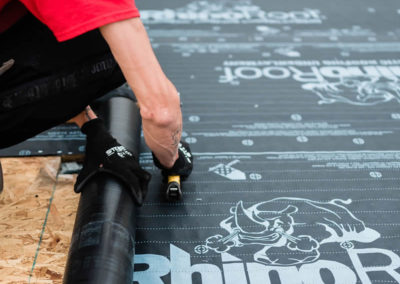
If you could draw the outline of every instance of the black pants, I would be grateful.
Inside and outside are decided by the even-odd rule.
[[[0,149],[16,144],[34,136],[45,130],[62,123],[77,115],[94,100],[102,96],[113,89],[123,84],[125,80],[108,47],[98,30],[93,31],[71,40],[59,43],[48,28],[32,16],[27,16],[9,30],[0,35],[0,64],[14,58],[15,64],[0,77]]]

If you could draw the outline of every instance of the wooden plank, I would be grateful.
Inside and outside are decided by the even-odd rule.
[[[43,225],[49,205],[49,201],[54,187],[56,188],[53,201],[51,206],[38,257],[33,272],[31,283],[61,283],[76,211],[79,196],[73,192],[73,186],[76,176],[60,175],[56,184],[56,176],[62,160],[58,157],[34,157],[32,158],[11,158],[1,159],[4,172],[4,190],[0,197],[0,278],[3,283],[26,283],[29,277],[42,230]]]

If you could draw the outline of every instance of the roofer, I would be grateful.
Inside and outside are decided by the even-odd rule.
[[[21,142],[45,130],[69,120],[76,123],[87,136],[85,165],[79,176],[75,190],[79,191],[81,183],[100,167],[106,167],[119,173],[123,170],[123,177],[126,181],[139,184],[146,189],[150,175],[140,168],[137,161],[129,155],[110,157],[106,154],[108,149],[121,146],[108,132],[89,106],[91,102],[127,81],[136,96],[142,119],[143,132],[146,143],[152,151],[155,164],[163,170],[163,174],[190,175],[192,168],[192,159],[189,147],[185,142],[180,143],[182,127],[179,93],[163,72],[155,56],[138,11],[133,0],[98,0],[94,1],[72,0],[0,0],[0,148],[4,148]]]

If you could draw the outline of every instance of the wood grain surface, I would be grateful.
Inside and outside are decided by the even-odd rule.
[[[79,196],[73,192],[73,185],[76,177],[72,175],[57,175],[61,162],[60,157],[37,157],[35,158],[11,158],[1,159],[4,172],[4,190],[0,195],[0,283],[61,283],[70,242]],[[54,195],[50,208],[49,206],[53,191]]]

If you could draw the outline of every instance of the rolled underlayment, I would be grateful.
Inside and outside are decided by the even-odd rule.
[[[130,191],[122,181],[108,173],[101,173],[93,178],[82,191],[71,241],[70,249],[63,281],[67,284],[90,283],[133,283],[133,263],[136,221],[135,205]],[[105,105],[105,119],[112,135],[123,145],[132,151],[133,155],[138,156],[140,140],[141,122],[138,108],[132,100],[122,97],[116,97],[109,100]]]

